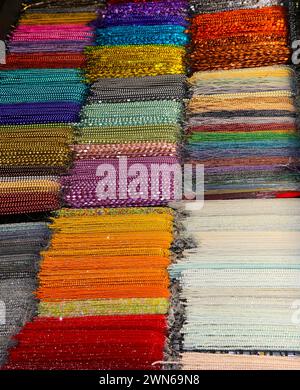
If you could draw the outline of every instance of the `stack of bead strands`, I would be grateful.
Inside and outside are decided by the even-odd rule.
[[[100,0],[64,0],[60,1],[56,0],[49,0],[41,2],[37,0],[35,1],[26,1],[24,7],[25,12],[21,18],[20,23],[12,34],[11,41],[9,44],[10,51],[7,57],[6,65],[2,67],[9,69],[28,68],[79,68],[85,65],[85,57],[83,53],[84,47],[92,44],[94,37],[94,27],[92,23],[95,18],[96,13],[104,2]]]
[[[89,23],[96,17],[95,1],[86,0],[78,1],[70,11],[70,1],[26,1],[18,25],[12,32],[8,40],[9,51],[6,64],[0,67],[0,173],[1,177],[0,194],[0,214],[6,215],[3,221],[11,220],[20,221],[47,219],[46,212],[58,209],[61,204],[60,184],[59,179],[60,175],[66,172],[71,162],[71,152],[70,145],[73,141],[73,126],[76,121],[87,90],[82,73],[79,67],[83,65],[83,46],[92,44],[93,30]],[[1,270],[0,293],[6,312],[5,324],[0,327],[1,337],[0,365],[4,363],[8,346],[16,341],[10,341],[10,337],[37,314],[37,302],[34,292],[37,286],[36,274],[39,268],[39,252],[49,244],[50,232],[46,223],[42,222],[5,224],[0,227],[1,244]],[[40,214],[28,215],[36,212]]]
[[[181,125],[183,109],[182,101],[185,94],[185,66],[184,62],[185,46],[188,41],[185,31],[187,11],[187,1],[121,2],[108,2],[104,17],[99,20],[97,32],[97,46],[87,48],[87,65],[86,76],[88,81],[92,83],[86,106],[82,110],[78,131],[77,144],[73,147],[76,159],[74,167],[64,182],[64,197],[67,204],[72,207],[97,207],[150,206],[167,205],[168,201],[175,199],[174,188],[176,183],[172,179],[166,188],[150,177],[151,164],[172,166],[179,163],[179,150],[178,145],[181,141]],[[118,177],[121,170],[126,170],[124,164],[120,167],[120,156],[128,157],[128,169],[137,164],[143,164],[150,176],[143,178],[140,191],[127,199],[101,199],[97,193],[97,169],[99,165],[110,164],[116,168]],[[122,182],[118,180],[117,185],[118,190],[128,193]],[[130,187],[130,179],[126,184]],[[171,195],[168,200],[166,193]]]
[[[180,364],[183,369],[299,369],[299,331],[296,302],[299,291],[298,237],[299,231],[298,213],[299,203],[297,199],[221,200],[240,198],[299,197],[297,170],[299,142],[297,132],[295,99],[296,85],[294,72],[286,64],[290,62],[289,29],[292,37],[295,29],[291,16],[291,1],[244,1],[191,1],[191,67],[195,74],[189,79],[193,97],[189,105],[186,156],[188,162],[202,162],[206,167],[206,196],[208,200],[201,213],[191,212],[185,223],[186,230],[198,241],[198,248],[185,251],[182,259],[170,269],[171,277],[179,281],[181,288],[179,298],[186,311],[181,334],[183,344]]]
[[[275,197],[288,191],[298,193],[300,188],[298,171],[300,151],[300,141],[296,124],[296,106],[295,102],[296,86],[296,79],[294,71],[288,66],[272,66],[267,67],[222,71],[196,72],[189,80],[192,96],[188,106],[186,157],[188,161],[204,164],[206,171],[206,199],[257,197]]]
[[[78,216],[79,224],[86,224],[84,213],[97,214],[97,209],[87,210],[92,207],[117,207],[107,211],[115,221],[124,219],[124,214],[133,214],[134,222],[132,228],[126,217],[122,233],[115,236],[116,246],[121,245],[114,253],[108,252],[98,244],[94,248],[99,257],[96,266],[107,275],[108,284],[103,282],[102,290],[90,290],[75,302],[55,303],[48,299],[41,300],[40,315],[66,314],[73,315],[80,312],[85,315],[113,315],[116,322],[126,316],[138,315],[141,324],[155,318],[159,315],[163,324],[167,323],[166,316],[169,306],[169,280],[167,270],[170,263],[170,247],[173,236],[165,230],[157,232],[157,219],[169,219],[172,214],[171,210],[153,207],[167,205],[168,201],[163,194],[169,191],[174,197],[174,179],[164,188],[149,178],[143,176],[139,193],[134,197],[122,187],[125,183],[118,179],[116,189],[127,194],[125,199],[99,198],[97,192],[97,170],[99,166],[107,164],[113,165],[119,178],[120,170],[125,171],[135,165],[144,166],[150,174],[151,164],[172,166],[179,163],[179,145],[181,141],[182,102],[186,92],[184,54],[188,39],[185,33],[187,10],[187,1],[134,1],[109,1],[103,18],[99,19],[96,41],[98,45],[86,49],[87,57],[86,77],[91,86],[87,102],[82,111],[77,133],[76,143],[73,147],[75,158],[74,167],[63,181],[65,202],[69,206],[78,210],[70,213]],[[141,354],[135,366],[116,359],[123,352],[113,344],[110,353],[110,365],[114,368],[160,368],[159,364],[153,367],[154,355]],[[162,360],[166,341],[166,324],[160,328],[161,344],[157,344],[151,337],[143,348],[156,350],[155,360]],[[128,348],[134,357],[139,348],[133,347],[138,341],[137,337]],[[129,336],[129,328],[122,328],[122,321],[119,332]],[[165,243],[164,252],[160,247],[158,235]],[[149,252],[147,240],[156,242]],[[92,253],[88,253],[87,261],[94,263]],[[113,236],[112,231],[108,236],[110,247]],[[173,224],[173,216],[168,224],[170,229]],[[108,362],[103,362],[102,367],[108,368]],[[121,162],[121,157],[128,159],[126,163]],[[119,207],[139,206],[135,209]],[[146,210],[140,206],[153,206]],[[132,264],[128,256],[134,256]],[[126,184],[130,186],[129,178]]]
[[[0,194],[1,203],[0,214],[16,214],[46,212],[58,209],[61,204],[59,175],[65,172],[71,163],[71,152],[69,144],[73,142],[73,126],[79,119],[79,113],[87,91],[82,72],[76,67],[82,65],[77,56],[83,57],[83,48],[93,42],[93,27],[91,23],[96,17],[95,1],[88,0],[77,2],[69,13],[70,2],[28,2],[23,5],[24,8],[17,26],[9,36],[8,45],[9,52],[7,62],[0,70],[0,144],[1,148],[0,159],[0,173],[1,177]],[[77,58],[72,62],[73,54]],[[52,58],[48,62],[48,54]],[[56,65],[52,66],[55,58]]]
[[[241,355],[239,354],[235,355],[223,354],[189,353],[184,353],[182,356],[182,369],[187,370],[241,370],[245,371],[254,370],[298,370],[300,369],[300,358],[292,356],[287,357],[279,356],[270,356],[262,354],[258,355]]]
[[[276,6],[280,6],[285,5],[288,1],[280,0],[238,0],[234,1],[230,0],[217,0],[213,1],[199,0],[189,0],[190,8],[193,14],[198,15],[196,14],[215,13],[235,10],[246,9],[256,9],[266,7]]]
[[[40,301],[38,318],[24,328],[17,338],[19,345],[12,349],[5,368],[10,369],[155,369],[160,367],[151,364],[163,359],[166,330],[166,320],[165,315],[168,309],[169,279],[167,268],[170,263],[170,248],[173,237],[173,217],[171,209],[164,208],[132,209],[121,209],[61,210],[52,225],[53,235],[49,249],[44,252],[39,275],[39,286],[36,294]]]
[[[148,169],[152,163],[172,164],[179,162],[177,143],[180,139],[185,73],[184,56],[187,39],[183,29],[186,25],[187,2],[156,1],[127,3],[114,1],[108,4],[104,19],[99,17],[97,45],[87,49],[87,82],[93,82],[86,106],[82,109],[81,120],[76,132],[74,168],[63,178],[64,200],[71,209],[63,209],[54,217],[51,226],[53,236],[50,247],[44,252],[39,276],[40,282],[36,294],[40,301],[38,318],[26,326],[17,337],[19,344],[12,350],[5,369],[157,369],[161,367],[152,363],[163,360],[167,330],[167,314],[169,306],[169,277],[167,269],[171,261],[170,249],[173,239],[173,211],[168,208],[119,208],[124,205],[165,205],[167,200],[160,197],[147,200],[141,199],[117,202],[112,199],[102,203],[96,198],[97,166],[104,164],[118,165],[120,156],[129,157],[129,164],[144,164]],[[144,26],[142,38],[133,39],[136,24]],[[99,69],[111,66],[113,70],[99,76]],[[117,208],[103,209],[90,208],[99,206],[118,206]],[[122,39],[117,25],[124,26]]]
[[[289,62],[290,55],[291,51],[289,45],[288,12],[287,7],[280,5],[253,9],[243,9],[225,10],[221,8],[222,12],[204,13],[194,15],[191,21],[190,31],[192,38],[191,64],[193,71],[201,70],[224,69],[263,66],[277,64],[285,64]],[[207,1],[208,5],[217,2]]]
[[[6,359],[7,349],[11,343],[11,336],[17,333],[26,322],[31,320],[37,311],[37,302],[33,294],[36,287],[36,276],[38,269],[40,257],[39,253],[41,249],[47,246],[50,234],[50,231],[45,223],[35,223],[20,223],[1,225],[0,228],[0,319],[0,367]]]
[[[300,0],[289,0],[289,14],[290,30],[291,40],[294,51],[292,59],[293,64],[296,65],[295,68],[297,80],[298,91],[300,91],[300,87],[299,58],[299,47],[298,42],[300,38]],[[299,112],[300,104],[300,98],[298,93],[297,98],[297,106]]]
[[[300,352],[299,343],[300,337],[297,307],[300,286],[299,247],[299,235],[300,203],[298,199],[258,200],[208,201],[199,214],[193,213],[185,222],[186,231],[192,235],[199,245],[197,249],[185,251],[183,258],[171,267],[171,278],[179,278],[182,290],[180,296],[185,307],[185,322],[181,331],[184,338],[183,350],[187,352],[206,351],[285,351],[291,353]]]

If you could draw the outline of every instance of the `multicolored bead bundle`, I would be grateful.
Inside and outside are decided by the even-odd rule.
[[[1,300],[6,310],[6,324],[1,327],[1,365],[6,357],[6,349],[12,343],[8,340],[37,313],[37,302],[33,294],[36,286],[40,250],[48,245],[50,234],[46,222],[32,222],[20,223],[20,221],[47,220],[40,214],[61,208],[61,200],[59,175],[65,173],[71,163],[71,151],[69,145],[73,140],[73,125],[78,119],[81,106],[85,97],[87,88],[79,68],[83,63],[82,45],[81,41],[84,34],[86,43],[90,42],[89,22],[96,17],[94,1],[80,1],[83,6],[89,4],[90,12],[82,17],[83,10],[75,5],[75,9],[67,24],[64,16],[68,13],[69,1],[49,2],[26,1],[18,26],[14,28],[8,40],[7,64],[0,67],[0,212],[2,223],[11,220],[19,223],[1,225],[1,238],[0,243],[1,257],[0,266],[2,275],[0,284]],[[77,42],[71,35],[77,33],[79,38]]]
[[[299,294],[299,200],[300,192],[298,175],[299,149],[296,73],[290,63],[290,40],[297,29],[291,17],[298,12],[289,2],[273,0],[216,1],[158,0],[47,0],[26,1],[19,23],[10,35],[7,63],[0,70],[0,173],[3,177],[0,186],[0,213],[14,220],[44,221],[4,224],[0,229],[0,292],[7,307],[7,323],[0,326],[0,365],[7,370],[109,370],[206,369],[300,369],[299,327],[296,304]],[[205,207],[197,212],[187,203],[177,204],[177,211],[172,210],[180,184],[175,177],[183,161],[190,164],[203,164],[205,168]],[[168,181],[162,177],[172,171]]]
[[[94,315],[102,316],[103,322],[107,315],[114,316],[112,320],[108,317],[108,333],[110,321],[121,321],[110,350],[103,349],[98,352],[98,367],[123,369],[136,368],[159,369],[161,365],[152,363],[163,360],[166,341],[167,315],[169,307],[169,279],[167,269],[171,261],[171,246],[173,238],[173,212],[169,209],[152,207],[167,205],[168,199],[164,199],[163,194],[174,189],[174,179],[164,187],[147,175],[142,177],[136,195],[129,191],[131,180],[126,177],[125,182],[120,179],[121,171],[129,172],[133,166],[142,166],[150,173],[152,164],[170,166],[179,164],[178,145],[181,139],[182,101],[185,91],[185,81],[184,46],[187,42],[184,27],[187,8],[186,2],[155,1],[134,4],[125,2],[115,2],[108,2],[104,17],[98,20],[97,45],[86,49],[87,61],[86,78],[91,84],[87,102],[81,112],[81,120],[77,128],[77,142],[73,147],[75,158],[74,167],[63,180],[64,200],[68,206],[78,210],[72,211],[62,211],[69,220],[71,234],[75,216],[78,227],[87,232],[89,239],[93,239],[89,226],[97,234],[94,244],[89,245],[91,253],[83,249],[87,246],[78,243],[78,256],[82,248],[85,257],[84,268],[92,266],[94,282],[88,277],[76,295],[61,296],[62,303],[56,304],[51,297],[41,295],[40,314],[73,315],[80,312],[87,316]],[[108,165],[115,168],[116,174],[105,183],[115,188],[117,197],[99,197],[99,167]],[[155,330],[158,343],[153,337],[154,328],[147,331],[147,322],[156,321],[159,316],[161,326]],[[57,255],[65,244],[61,235],[65,230],[61,229],[57,236]],[[122,326],[124,314],[131,323],[131,328]],[[106,211],[95,209],[87,210],[92,207],[117,207]],[[142,345],[139,337],[139,325],[144,328]],[[60,218],[54,222],[54,227],[65,219]],[[73,249],[69,260],[77,256]],[[131,340],[130,331],[138,336]],[[126,195],[122,199],[117,196],[122,192]],[[52,264],[45,259],[45,268]],[[124,337],[123,346],[117,346]],[[146,209],[140,206],[153,206]],[[107,214],[96,217],[98,213]],[[98,241],[103,233],[103,240]],[[48,268],[44,275],[49,275]]]
[[[206,177],[206,199],[212,199],[263,197],[276,197],[283,193],[290,192],[298,193],[300,188],[298,171],[300,151],[300,140],[297,129],[295,96],[297,88],[295,74],[292,68],[285,66],[272,66],[267,67],[222,71],[196,72],[189,80],[193,94],[188,106],[188,115],[187,126],[188,144],[186,149],[188,161],[204,164]]]
[[[187,6],[186,1],[147,1],[134,4],[127,2],[108,2],[104,17],[98,20],[97,39],[97,46],[87,48],[87,67],[86,76],[88,81],[92,82],[90,95],[87,102],[81,113],[81,121],[78,127],[79,135],[77,139],[78,145],[74,146],[77,161],[69,176],[64,181],[65,202],[72,207],[149,206],[166,205],[168,200],[174,200],[174,180],[169,183],[170,188],[161,188],[158,182],[150,177],[151,165],[166,165],[171,168],[178,163],[178,146],[181,136],[181,124],[183,109],[182,99],[185,93],[184,80],[185,66],[184,62],[185,48],[188,39],[185,33]],[[97,195],[97,167],[106,163],[115,166],[118,178],[121,170],[126,169],[119,164],[119,157],[127,157],[128,170],[137,164],[143,164],[149,173],[149,178],[143,178],[142,189],[134,198],[130,196],[126,199],[103,199]],[[119,191],[128,192],[119,179],[116,186]],[[164,195],[169,189],[172,194],[167,200]],[[126,183],[130,186],[130,178]]]
[[[73,138],[73,124],[79,120],[79,113],[87,91],[81,71],[76,67],[82,65],[82,61],[78,62],[78,54],[83,59],[83,46],[91,44],[93,37],[93,30],[89,23],[96,18],[95,0],[74,3],[73,12],[68,13],[69,2],[50,4],[33,1],[26,3],[17,27],[11,33],[8,44],[9,52],[6,65],[1,66],[0,81],[1,88],[0,99],[1,115],[0,113],[1,173],[2,178],[0,188],[1,203],[0,214],[12,214],[44,212],[58,209],[61,205],[60,186],[58,174],[64,173],[71,164],[71,154],[69,146]],[[59,56],[69,59],[68,64],[59,63]],[[77,58],[72,64],[73,52]],[[55,58],[56,66],[52,66]]]
[[[35,294],[39,301],[37,318],[26,325],[16,338],[17,344],[10,352],[5,369],[160,369],[167,342],[167,314],[169,309],[170,283],[168,271],[172,256],[171,249],[174,236],[174,217],[172,209],[158,206],[165,206],[175,197],[164,198],[166,192],[174,193],[175,178],[165,185],[150,175],[152,166],[179,167],[179,147],[185,90],[185,46],[188,40],[186,33],[187,1],[124,2],[111,1],[97,22],[97,45],[86,48],[86,81],[91,83],[86,103],[80,114],[80,123],[74,126],[75,141],[71,147],[74,159],[71,169],[60,180],[64,202],[68,207],[57,212],[50,224],[52,235],[50,246],[42,253],[38,287]],[[137,195],[133,195],[131,180],[126,181],[128,192],[119,178],[115,190],[126,192],[125,199],[99,198],[99,167],[113,165],[119,177],[121,170],[129,171],[138,165],[148,170],[149,176],[142,177]],[[73,47],[70,41],[66,48]]]
[[[173,235],[173,217],[171,209],[163,208],[133,209],[121,209],[61,210],[51,225],[52,235],[50,248],[43,252],[39,275],[39,286],[35,294],[39,300],[39,317],[27,325],[18,336],[19,345],[12,350],[6,368],[11,369],[155,369],[160,367],[151,365],[155,362],[163,360],[163,355],[167,324],[165,315],[168,311],[169,279],[167,268],[170,263],[170,251]]]
[[[19,20],[19,24],[13,33],[9,42],[9,51],[5,67],[9,69],[30,68],[60,68],[81,68],[85,63],[85,57],[83,53],[84,47],[90,45],[94,40],[94,27],[92,23],[96,18],[96,13],[104,1],[98,0],[67,0],[59,1],[55,0],[39,1],[30,1],[26,0],[24,8],[24,12]]]
[[[185,156],[187,162],[205,165],[205,193],[206,201],[202,210],[191,212],[184,222],[185,234],[193,238],[198,245],[195,249],[184,250],[183,255],[169,270],[178,287],[178,319],[183,325],[176,336],[181,342],[181,368],[192,370],[219,369],[260,370],[299,369],[299,324],[297,317],[296,303],[299,292],[298,236],[299,232],[299,200],[288,198],[299,197],[299,138],[297,126],[298,114],[296,104],[297,84],[294,69],[286,65],[290,60],[288,10],[286,2],[252,1],[233,2],[225,1],[191,1],[193,14],[190,30],[192,38],[191,65],[194,72],[189,80],[191,99],[188,104]]]

